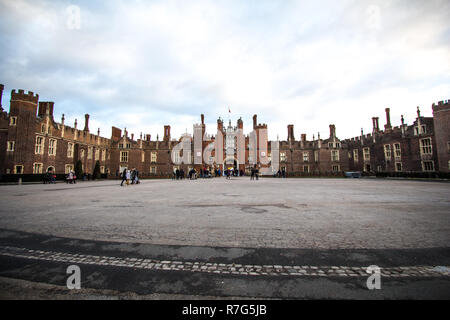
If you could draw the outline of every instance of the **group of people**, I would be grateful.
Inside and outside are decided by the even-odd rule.
[[[255,180],[255,177],[257,181],[259,178],[259,171],[256,165],[255,166],[251,168],[251,180]]]
[[[66,183],[69,184],[76,184],[76,181],[77,177],[74,171],[71,170],[66,176]]]
[[[278,172],[273,176],[280,178],[286,178],[286,172],[284,168],[280,169],[282,170],[278,170]]]
[[[138,184],[140,183],[139,178],[139,171],[135,168],[134,168],[131,170],[125,168],[121,174],[122,180],[120,185],[123,186],[124,182],[125,182],[126,185],[134,184]]]

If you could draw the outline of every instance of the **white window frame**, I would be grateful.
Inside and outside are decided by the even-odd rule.
[[[93,147],[89,146],[88,149],[87,159],[90,160],[92,159],[93,153]]]
[[[56,154],[57,140],[55,139],[49,139],[48,154],[50,156],[56,156]],[[53,142],[53,146],[52,144]]]
[[[17,124],[17,116],[14,116],[10,117],[10,120],[9,125],[12,126],[16,126]]]
[[[95,161],[98,161],[100,158],[100,149],[96,148],[95,153]]]
[[[309,162],[309,152],[303,152],[303,162]]]
[[[33,174],[42,174],[43,167],[43,163],[33,163]],[[40,170],[35,170],[38,169],[39,169]],[[37,167],[38,165],[38,168]]]
[[[384,152],[385,158],[386,160],[390,160],[392,155],[391,150],[391,146],[390,144],[386,144],[385,146],[384,144]]]
[[[286,162],[286,153],[284,152],[280,152],[280,162]]]
[[[151,152],[151,163],[156,163],[157,161],[157,152]]]
[[[124,162],[124,163],[128,162],[128,151],[121,151],[120,154],[120,162]]]
[[[423,138],[425,139],[420,139],[420,154],[423,155],[431,155],[432,153],[432,139],[430,138]],[[427,141],[430,143],[425,145],[424,142]]]
[[[74,144],[70,142],[68,143],[67,152],[67,158],[73,158],[74,148]]]
[[[14,152],[15,150],[15,141],[8,141],[7,144],[7,152]]]
[[[363,157],[364,161],[370,161],[370,148],[366,147],[367,148],[363,148]]]
[[[102,157],[101,155],[102,161],[106,161],[106,149],[105,149],[101,151],[102,153]]]
[[[45,137],[38,135],[35,140],[35,154],[44,154],[45,141]],[[38,141],[40,138],[41,143],[39,144],[38,145]]]
[[[358,163],[359,161],[359,150],[357,149],[353,149],[353,158],[355,163]]]
[[[395,143],[394,146],[394,153],[395,159],[401,159],[401,144],[399,143]]]
[[[340,159],[339,154],[339,150],[332,150],[331,153],[331,161],[336,162],[338,162]]]
[[[65,174],[68,174],[69,172],[74,170],[74,165],[72,164],[66,164],[65,167]]]
[[[435,170],[434,161],[429,160],[431,161],[426,160],[428,161],[422,161],[422,170],[425,172],[434,172]],[[432,168],[431,169],[431,170],[426,169],[425,167],[425,163],[431,163]]]
[[[22,165],[15,165],[14,168],[14,172],[13,170],[14,174],[18,174],[20,173],[17,173],[17,167],[21,167],[22,168],[21,171],[20,175],[21,174],[23,174],[24,170],[24,166]]]
[[[395,162],[395,171],[398,172],[402,172],[403,170],[403,166],[401,162]],[[400,169],[398,169],[398,165],[400,165]]]
[[[151,168],[150,166],[150,173],[152,174],[156,174],[157,170],[157,167],[156,166],[152,166]]]

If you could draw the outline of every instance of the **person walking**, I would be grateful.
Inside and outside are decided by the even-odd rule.
[[[126,182],[127,178],[126,180],[127,173],[127,169],[125,168],[122,173],[121,175],[122,177],[121,186],[123,186],[123,183]]]

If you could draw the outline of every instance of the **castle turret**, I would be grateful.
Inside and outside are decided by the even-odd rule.
[[[163,140],[166,141],[170,141],[170,136],[171,138],[170,131],[170,127],[171,129],[170,125],[165,125],[164,128],[164,136]]]

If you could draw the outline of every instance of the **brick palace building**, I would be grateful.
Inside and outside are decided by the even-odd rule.
[[[189,164],[175,165],[170,157],[172,152],[182,139],[172,139],[169,125],[164,126],[164,136],[153,141],[150,134],[136,136],[113,126],[111,138],[100,137],[100,130],[92,134],[89,127],[89,115],[85,115],[84,127],[80,127],[76,120],[73,126],[66,125],[63,115],[59,122],[55,121],[53,114],[55,102],[40,102],[37,94],[20,90],[11,92],[10,109],[9,113],[3,109],[2,100],[4,86],[0,84],[0,174],[39,174],[50,170],[62,174],[74,169],[77,161],[81,160],[84,172],[93,174],[95,162],[99,161],[101,172],[113,177],[124,168],[137,168],[143,176],[169,176],[175,167],[182,168],[186,171],[191,167],[198,169],[205,167],[224,168],[224,161],[211,164]],[[258,148],[256,152],[257,164],[260,156],[279,157],[280,167],[285,169],[288,174],[303,175],[324,175],[341,174],[346,171],[377,172],[450,172],[450,101],[446,100],[432,105],[433,117],[422,117],[417,107],[417,117],[412,125],[405,124],[402,117],[400,126],[391,126],[390,109],[386,108],[386,123],[383,131],[380,127],[379,118],[373,117],[373,129],[371,133],[348,139],[341,140],[337,137],[335,125],[330,125],[329,137],[323,139],[319,134],[308,141],[306,134],[301,134],[300,140],[295,140],[294,125],[288,125],[287,141],[279,141],[279,154],[272,154],[270,141],[264,152]],[[226,128],[220,117],[217,122],[217,130],[223,133],[225,142],[228,134],[237,128],[243,129],[243,120],[239,119],[235,128],[230,122]],[[253,128],[258,140],[263,139],[262,134],[267,134],[267,124],[258,124],[256,114],[253,118]],[[250,168],[248,147],[249,135],[245,139],[245,163],[234,162],[234,166],[246,171]],[[194,130],[201,130],[203,136],[206,131],[203,114],[200,124],[194,124]],[[216,137],[206,135],[208,141],[201,141],[203,151]]]

